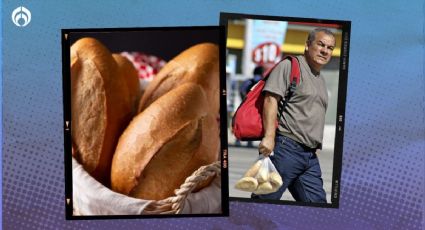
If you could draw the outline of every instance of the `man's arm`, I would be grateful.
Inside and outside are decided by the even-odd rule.
[[[263,125],[265,132],[265,134],[259,146],[259,152],[265,156],[267,156],[273,151],[275,144],[276,121],[277,117],[278,107],[278,103],[280,100],[280,96],[272,93],[266,92],[264,100],[262,119],[263,117]]]

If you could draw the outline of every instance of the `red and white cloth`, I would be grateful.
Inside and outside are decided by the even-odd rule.
[[[134,66],[138,72],[139,80],[142,90],[146,88],[147,85],[159,71],[166,63],[167,62],[157,56],[149,55],[144,53],[138,52],[122,52],[119,54],[125,57],[132,62]]]

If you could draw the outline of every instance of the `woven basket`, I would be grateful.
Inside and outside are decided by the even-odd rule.
[[[217,161],[209,165],[202,166],[188,177],[185,181],[180,187],[180,188],[175,190],[175,196],[169,197],[165,199],[153,202],[145,208],[142,214],[180,214],[184,207],[185,200],[190,193],[196,188],[199,183],[207,180],[212,177],[221,175],[220,165],[220,161]]]
[[[213,163],[208,165],[202,166],[190,175],[180,187],[174,191],[174,196],[169,197],[162,200],[154,201],[150,202],[145,208],[141,214],[144,215],[150,215],[173,214],[180,214],[184,207],[185,201],[188,195],[196,188],[198,184],[202,182],[210,179],[216,176],[221,176],[221,165],[219,160]],[[74,202],[73,209],[73,216],[80,216],[81,214],[76,204]]]

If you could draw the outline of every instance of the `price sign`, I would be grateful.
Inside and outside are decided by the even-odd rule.
[[[260,65],[271,63],[275,63],[276,59],[280,56],[280,48],[278,44],[273,42],[266,42],[260,44],[252,50],[252,60],[255,64]]]

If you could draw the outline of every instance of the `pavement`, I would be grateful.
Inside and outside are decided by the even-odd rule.
[[[257,159],[258,155],[258,147],[259,141],[252,142],[253,147],[247,147],[247,142],[241,142],[241,146],[235,146],[236,141],[231,133],[229,131],[228,135],[229,139],[228,155],[229,159],[229,197],[250,198],[250,193],[238,190],[233,187],[237,182],[251,166]],[[322,180],[323,178],[325,193],[326,191],[327,202],[330,203],[331,199],[332,180],[333,164],[333,148],[325,148],[319,152],[319,161],[321,166],[322,174]],[[280,200],[284,200],[295,201],[287,189]]]

